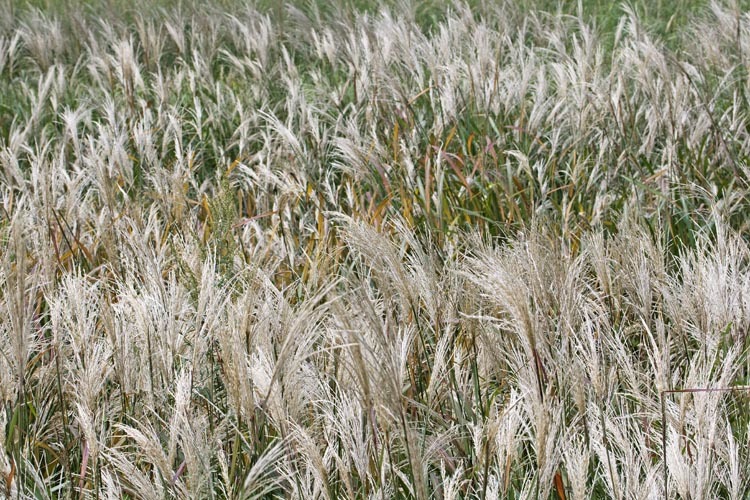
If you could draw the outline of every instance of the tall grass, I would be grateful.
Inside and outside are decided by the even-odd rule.
[[[513,2],[344,6],[334,1],[285,6],[138,2],[127,11],[69,2],[41,9],[8,1],[0,31],[0,498],[745,498],[748,490],[750,275],[747,232],[750,17],[738,4],[718,3],[659,25],[638,7],[622,7],[604,24],[583,5],[577,10],[522,8]]]

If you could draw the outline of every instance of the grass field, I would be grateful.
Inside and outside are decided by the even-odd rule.
[[[750,7],[741,2],[672,1],[492,2],[395,1],[235,2],[0,0],[0,234],[0,498],[316,498],[743,499],[750,493],[750,126]]]

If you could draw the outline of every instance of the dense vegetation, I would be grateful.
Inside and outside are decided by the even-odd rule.
[[[609,2],[353,2],[265,3],[77,2],[4,0],[0,25],[0,498],[686,498],[746,498],[750,482],[750,339],[750,245],[748,237],[750,179],[750,16],[738,2],[664,1],[615,6]]]

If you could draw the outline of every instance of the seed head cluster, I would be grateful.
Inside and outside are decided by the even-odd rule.
[[[747,237],[750,193],[750,97],[749,93],[750,17],[737,2],[714,2],[682,18],[669,36],[653,27],[637,6],[619,8],[608,30],[581,7],[573,11],[526,8],[519,2],[373,2],[357,7],[335,0],[287,3],[275,9],[228,0],[162,6],[158,0],[137,0],[121,11],[63,1],[40,10],[13,0],[0,2],[0,93],[0,498],[372,498],[742,499],[750,492],[750,386],[750,241]]]

